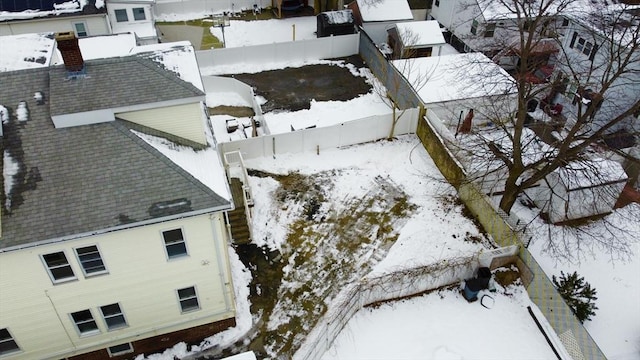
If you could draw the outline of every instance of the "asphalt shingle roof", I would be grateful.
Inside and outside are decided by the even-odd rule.
[[[166,101],[201,96],[205,94],[190,83],[183,81],[173,73],[162,68],[156,63],[151,60],[136,56],[94,60],[85,62],[86,77],[79,79],[67,79],[67,72],[63,65],[50,68],[50,109],[51,115],[60,115],[126,106]]]
[[[8,200],[3,190],[0,249],[25,244],[98,231],[135,222],[150,220],[168,215],[231,206],[228,202],[135,135],[120,121],[56,129],[51,121],[48,101],[41,105],[37,104],[33,94],[39,91],[48,99],[61,89],[48,87],[62,83],[54,77],[64,75],[55,69],[33,69],[0,74],[0,103],[9,109],[12,118],[3,125],[4,134],[2,138],[5,160],[19,165],[16,175],[2,181],[13,181]],[[123,85],[125,80],[117,75],[107,82],[107,69],[100,69],[100,78],[114,90],[119,88],[112,83]],[[26,101],[29,114],[27,122],[18,120],[15,111],[20,101]],[[165,91],[156,87],[156,79],[141,77],[150,83],[146,89],[158,90],[164,97]],[[138,69],[149,68],[136,60],[125,60],[114,64],[131,64]],[[162,206],[182,198],[182,205],[174,208]],[[122,92],[134,96],[132,90],[121,88]],[[83,80],[73,80],[79,88]],[[118,104],[112,100],[104,100],[113,105]],[[114,71],[123,70],[116,65]],[[121,94],[114,97],[124,98]]]

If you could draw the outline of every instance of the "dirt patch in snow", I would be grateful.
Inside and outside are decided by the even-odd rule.
[[[327,304],[343,287],[368,273],[375,264],[382,259],[399,235],[395,231],[416,209],[402,189],[388,178],[378,176],[368,184],[368,191],[364,196],[344,199],[337,208],[328,201],[338,170],[326,171],[311,175],[304,175],[296,172],[284,175],[252,170],[248,174],[253,177],[271,177],[280,183],[274,194],[274,217],[281,213],[294,214],[286,240],[280,253],[256,248],[246,252],[240,251],[240,256],[252,273],[252,279],[250,300],[257,327],[250,339],[238,344],[234,351],[249,348],[259,355],[291,358],[306,336],[327,308]],[[256,256],[256,251],[263,251],[263,256]]]
[[[287,68],[262,72],[254,74],[237,74],[230,76],[253,87],[255,94],[263,97],[268,101],[261,106],[264,113],[274,111],[297,111],[310,108],[311,100],[322,101],[344,101],[352,99],[370,92],[373,87],[362,77],[353,75],[349,67],[332,64],[315,64],[294,68]],[[359,54],[347,57],[330,60],[340,61],[344,64],[350,64],[357,69],[367,68]]]

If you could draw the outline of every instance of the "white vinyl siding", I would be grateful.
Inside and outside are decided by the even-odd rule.
[[[64,16],[57,18],[40,18],[25,20],[0,22],[0,36],[36,33],[61,32],[72,31],[77,33],[77,29],[73,24],[83,22],[86,26],[87,35],[95,36],[100,35],[106,35],[111,34],[108,18],[106,14],[97,14],[95,15],[82,15],[81,17],[69,16]]]
[[[198,103],[172,106],[147,110],[120,113],[116,114],[116,117],[171,134],[193,141],[200,144],[206,144],[202,106]]]
[[[127,343],[157,335],[156,330],[160,328],[169,333],[226,319],[235,316],[232,282],[230,275],[223,213],[206,214],[154,224],[58,243],[40,246],[39,252],[34,253],[34,248],[0,253],[0,284],[11,284],[12,291],[4,291],[0,297],[0,328],[7,327],[22,350],[16,357],[27,359],[44,359],[55,353],[57,359],[74,356],[74,348],[81,348],[87,352]],[[76,275],[82,271],[73,249],[98,245],[110,275],[87,278],[81,276],[75,281],[53,286],[39,254],[55,253],[64,249]],[[161,235],[162,231],[181,228],[187,237],[189,253],[200,255],[183,257],[178,261],[166,261],[166,252]],[[80,336],[69,313],[90,309],[100,332],[90,336]],[[185,315],[181,313],[176,290],[190,286],[196,286],[200,310]],[[117,302],[128,326],[110,332],[99,308]]]

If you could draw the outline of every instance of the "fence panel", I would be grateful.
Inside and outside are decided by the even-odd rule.
[[[359,34],[334,36],[319,38],[242,47],[215,49],[196,51],[196,59],[204,74],[209,74],[212,70],[207,68],[216,67],[222,69],[228,65],[238,66],[236,64],[261,65],[276,63],[295,62],[326,59],[344,57],[358,54],[358,50],[360,38]]]
[[[222,152],[240,151],[244,159],[249,159],[287,153],[314,152],[378,140],[388,137],[391,124],[392,114],[368,117],[343,123],[335,126],[307,129],[285,133],[258,137],[223,143],[219,144]],[[401,135],[415,132],[419,113],[419,109],[408,109],[398,122],[395,135]]]

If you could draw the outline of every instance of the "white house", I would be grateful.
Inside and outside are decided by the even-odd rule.
[[[128,32],[135,33],[138,38],[138,44],[149,44],[158,43],[158,35],[155,26],[154,10],[155,0],[106,0],[107,10],[108,17],[114,33],[126,33]]]
[[[395,24],[399,22],[414,21],[413,15],[409,6],[407,0],[383,0],[374,2],[365,0],[355,0],[348,4],[346,7],[352,10],[356,24],[362,28],[375,44],[385,43],[387,40],[387,30]]]
[[[0,83],[16,84],[0,87],[0,105],[9,111],[3,125],[4,161],[0,249],[0,355],[3,359],[124,359],[170,347],[179,342],[197,342],[235,324],[235,302],[228,258],[228,236],[224,213],[234,207],[213,136],[205,123],[204,92],[142,54],[84,61],[73,33],[57,34],[57,43],[65,65],[0,73]]]
[[[0,36],[35,33],[62,32],[73,31],[78,38],[92,36],[105,35],[117,33],[135,33],[138,39],[138,44],[158,43],[158,38],[153,10],[155,0],[71,0],[58,5],[52,1],[36,2],[18,2],[19,6],[5,7],[9,10],[0,11]],[[12,0],[4,0],[9,4]]]

